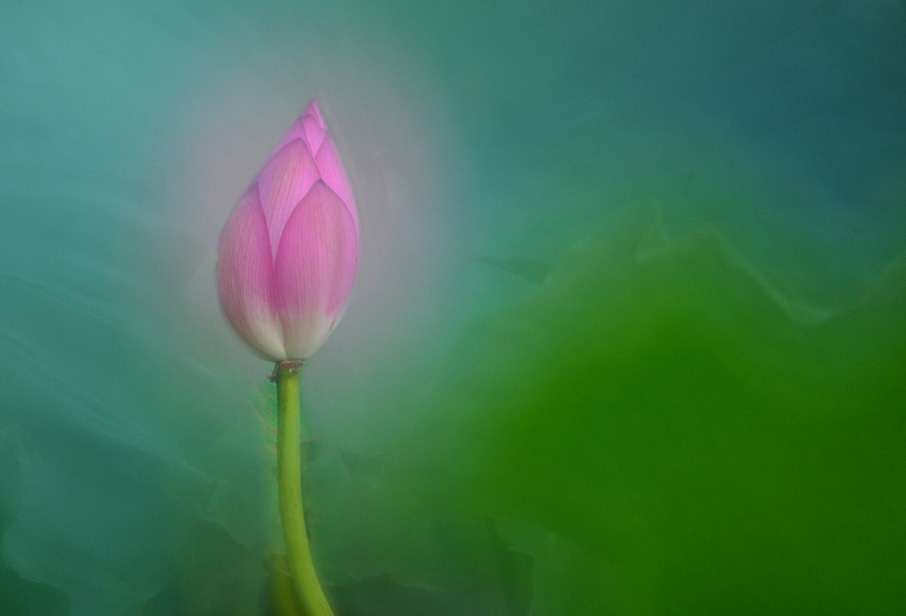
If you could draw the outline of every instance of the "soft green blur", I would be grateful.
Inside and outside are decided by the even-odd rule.
[[[403,465],[417,480],[406,488],[425,496],[428,511],[487,517],[502,545],[533,555],[556,541],[558,559],[545,573],[558,581],[535,591],[532,600],[546,607],[534,613],[692,613],[896,613],[902,605],[906,576],[904,551],[906,392],[902,379],[906,356],[906,252],[869,293],[848,307],[826,312],[788,299],[713,232],[698,233],[667,242],[653,207],[635,205],[608,218],[586,243],[563,259],[540,289],[522,304],[472,326],[457,346],[445,376],[416,412],[423,418],[401,444]],[[533,527],[534,540],[508,543],[509,524]]]
[[[339,616],[906,613],[906,387],[906,280],[906,6],[899,0],[608,2],[442,4],[417,2],[221,2],[53,0],[0,7],[0,614],[36,616],[281,614],[281,542],[276,509],[271,368],[242,347],[218,312],[213,277],[216,236],[236,200],[294,117],[316,97],[348,166],[362,213],[363,257],[352,300],[338,330],[303,370],[302,391],[314,440],[303,478],[314,560]]]

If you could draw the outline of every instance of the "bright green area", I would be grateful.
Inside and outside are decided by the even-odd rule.
[[[475,322],[458,341],[442,378],[413,407],[389,456],[360,461],[328,451],[313,461],[309,476],[319,512],[315,539],[346,602],[360,601],[356,614],[766,614],[896,613],[906,605],[906,448],[906,384],[906,260],[897,259],[864,297],[839,310],[826,311],[786,299],[765,276],[748,265],[716,232],[704,231],[668,241],[653,206],[640,205],[619,210],[557,264],[545,282],[525,302]]]

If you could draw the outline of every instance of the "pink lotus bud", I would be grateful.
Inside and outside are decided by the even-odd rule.
[[[342,316],[357,270],[359,255],[359,219],[350,183],[333,140],[316,103],[312,101],[282,140],[234,209],[222,232],[218,251],[217,282],[221,307],[235,331],[254,351],[273,361],[307,359],[323,344]]]

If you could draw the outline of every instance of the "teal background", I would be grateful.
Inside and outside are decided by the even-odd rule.
[[[0,7],[0,613],[15,615],[276,614],[267,564],[282,548],[275,523],[269,366],[242,347],[218,312],[213,277],[216,237],[234,203],[298,112],[317,97],[349,168],[363,220],[362,269],[342,325],[305,368],[302,391],[314,439],[305,478],[315,559],[339,615],[888,614],[906,612],[906,79],[906,3],[890,0],[458,3],[384,2],[49,2]]]

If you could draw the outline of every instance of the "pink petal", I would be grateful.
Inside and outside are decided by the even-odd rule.
[[[301,138],[308,143],[311,151],[316,152],[319,147],[324,134],[327,131],[326,124],[314,99],[306,108],[289,129],[278,144],[273,153],[277,152],[284,146],[293,140]]]
[[[315,100],[312,100],[303,112],[302,117],[308,115],[312,117],[316,120],[318,124],[326,130],[326,123]]]
[[[310,147],[311,152],[317,152],[321,145],[325,135],[327,134],[327,129],[320,125],[316,119],[310,115],[306,115],[301,119],[305,132],[307,141]]]
[[[270,158],[258,176],[257,181],[262,205],[268,225],[271,244],[273,252],[272,257],[276,259],[276,251],[286,222],[299,202],[309,190],[314,182],[319,179],[319,172],[306,143],[301,139],[295,139],[284,146]]]
[[[276,314],[276,290],[272,254],[266,221],[259,197],[257,188],[254,183],[240,200],[226,224],[222,233],[218,250],[217,283],[220,301],[224,313],[236,332],[249,346],[260,354],[275,361],[285,359],[281,327]]]
[[[277,253],[275,272],[277,287],[276,301],[277,311],[283,328],[286,353],[290,359],[306,359],[321,346],[338,321],[350,293],[358,265],[358,237],[354,222],[345,203],[320,180],[312,188],[293,213],[286,225]]]
[[[356,231],[359,232],[359,218],[351,185],[335,144],[331,135],[327,133],[315,157],[315,161],[318,167],[321,178],[346,205],[353,219]]]
[[[285,146],[294,140],[301,139],[308,143],[308,136],[307,136],[303,120],[305,116],[300,116],[291,126],[282,138],[271,154],[271,158]]]

